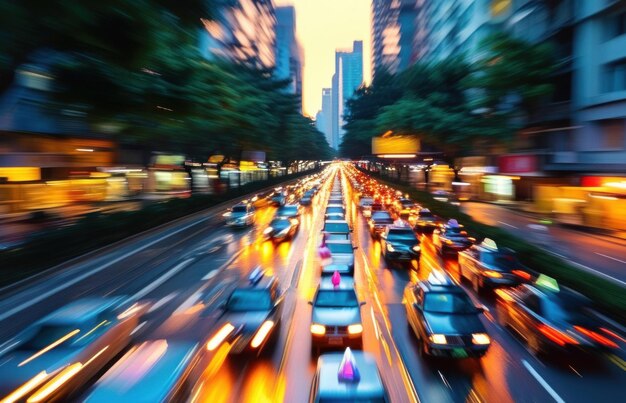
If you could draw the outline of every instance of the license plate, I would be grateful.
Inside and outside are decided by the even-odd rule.
[[[341,337],[329,337],[328,343],[331,345],[342,345],[343,343],[343,338]]]
[[[458,358],[464,358],[468,357],[468,353],[462,348],[454,348],[452,351],[452,356]]]

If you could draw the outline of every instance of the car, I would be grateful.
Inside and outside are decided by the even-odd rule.
[[[464,290],[442,271],[436,269],[432,271],[427,280],[409,283],[405,289],[403,296],[409,325],[416,337],[418,344],[418,351],[423,356],[458,358],[481,357],[486,353],[492,341],[479,317],[487,308],[476,306]]]
[[[453,205],[460,206],[460,202],[458,198],[454,193],[443,190],[437,190],[432,192],[431,193],[431,194],[435,200],[449,203]]]
[[[270,203],[272,205],[278,207],[285,205],[286,201],[286,195],[282,192],[276,192],[271,196]]]
[[[299,217],[300,213],[300,209],[299,205],[293,204],[286,204],[281,207],[277,210],[276,211],[274,216],[275,218],[282,217],[296,219]]]
[[[325,218],[328,219],[336,219],[343,220],[345,217],[345,208],[340,204],[329,204],[331,205],[327,205],[325,212]]]
[[[372,237],[377,238],[385,231],[386,227],[393,224],[393,220],[391,216],[388,212],[384,211],[374,211],[372,215],[368,222],[370,233]]]
[[[263,232],[264,239],[269,239],[274,242],[279,243],[289,239],[292,239],[296,234],[299,228],[299,221],[296,219],[285,217],[279,217],[274,218]]]
[[[351,234],[352,230],[347,222],[343,219],[328,219],[324,221],[324,226],[322,231],[327,234]]]
[[[312,307],[312,316],[310,330],[312,337],[312,354],[319,354],[321,348],[344,347],[349,346],[361,349],[362,345],[362,331],[363,331],[360,308],[364,304],[359,301],[354,287],[331,286],[327,288],[319,286],[313,298],[309,303]]]
[[[373,198],[369,197],[362,197],[359,201],[359,208],[361,211],[362,215],[366,218],[367,218],[371,217],[372,211],[372,205],[374,202]]]
[[[275,277],[266,273],[261,267],[257,267],[250,274],[246,280],[242,280],[232,292],[224,303],[220,305],[221,313],[218,319],[218,329],[208,341],[207,348],[210,352],[215,350],[223,343],[227,341],[230,345],[229,354],[247,354],[260,355],[269,343],[275,343],[281,324],[284,296]]]
[[[394,204],[394,209],[401,217],[405,218],[412,214],[417,213],[418,205],[413,201],[409,199],[405,198],[401,198],[396,200]]]
[[[199,348],[198,342],[163,339],[156,339],[146,341],[132,348],[113,366],[100,378],[82,401],[88,403],[107,403],[116,401],[141,402],[159,402],[184,401],[188,398],[187,393],[193,386],[194,377],[193,373],[204,349]],[[150,365],[145,364],[150,361]]]
[[[339,352],[322,354],[318,359],[317,366],[313,379],[310,392],[309,403],[337,402],[373,402],[386,403],[390,402],[387,390],[379,371],[374,356],[366,352],[347,350],[343,353]]]
[[[418,211],[415,221],[414,230],[419,233],[432,233],[436,229],[440,227],[440,218],[434,215],[428,208],[423,208]]]
[[[440,228],[434,230],[432,239],[434,247],[440,255],[445,255],[450,254],[455,255],[459,252],[471,247],[475,241],[475,238],[469,236],[462,226],[454,219],[450,219],[447,224]]]
[[[239,203],[232,207],[229,212],[224,215],[226,218],[226,224],[230,226],[238,226],[236,227],[250,226],[254,224],[254,214],[255,210],[252,204],[243,203]]]
[[[133,331],[139,323],[139,318],[147,309],[146,303],[129,305],[123,295],[114,297],[94,297],[78,299],[53,312],[29,326],[12,340],[7,343],[9,347],[2,350],[0,361],[0,397],[5,401],[56,401],[71,400],[80,389],[95,376],[130,343]]]
[[[420,242],[411,227],[407,226],[398,226],[395,225],[387,227],[381,235],[381,252],[386,262],[389,264],[397,262],[411,262],[413,259],[419,261],[421,252]]]
[[[300,199],[299,204],[302,206],[310,206],[312,203],[312,197],[306,194]]]
[[[536,355],[560,352],[582,352],[614,351],[619,349],[620,336],[608,329],[606,325],[598,320],[592,309],[592,302],[580,294],[562,287],[551,277],[540,274],[532,284],[524,284],[516,288],[496,290],[496,310],[498,321],[501,325],[516,332],[524,339],[531,352]]]
[[[499,248],[493,240],[486,238],[481,244],[474,245],[458,254],[459,269],[460,276],[470,281],[475,292],[479,293],[485,288],[493,288],[503,286],[517,286],[524,282],[529,281],[532,277],[528,269],[521,264],[513,250],[506,248]]]
[[[332,264],[339,265],[345,265],[349,267],[349,270],[354,271],[354,250],[356,249],[350,240],[327,240],[326,245],[330,251],[332,260]]]

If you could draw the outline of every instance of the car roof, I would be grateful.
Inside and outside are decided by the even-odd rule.
[[[465,294],[465,292],[461,286],[452,278],[444,272],[440,270],[433,270],[427,279],[418,281],[418,285],[426,292],[444,292],[461,293]]]
[[[170,392],[186,369],[193,357],[198,345],[197,343],[172,342],[161,339],[144,342],[138,347],[129,351],[99,380],[85,402],[136,401],[162,401],[167,398]],[[146,361],[150,361],[152,365],[145,365]]]
[[[318,359],[317,369],[318,383],[317,393],[319,399],[326,399],[349,400],[382,398],[386,395],[385,387],[383,383],[374,358],[371,354],[360,351],[353,351],[352,353],[360,375],[360,380],[357,382],[341,382],[338,376],[339,369],[344,355],[343,353],[332,353],[322,354]]]
[[[95,297],[82,298],[74,301],[53,312],[39,321],[39,323],[52,324],[61,324],[84,323],[95,319],[99,314],[113,306],[120,305],[125,297],[119,296],[117,297],[105,297],[101,298]]]
[[[251,281],[248,276],[240,280],[237,286],[237,289],[269,289],[272,284],[276,281],[275,277],[271,275],[263,274],[262,278],[255,282]]]

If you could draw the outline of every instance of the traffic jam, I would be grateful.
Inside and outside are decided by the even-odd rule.
[[[180,253],[186,257],[179,274],[157,285],[136,301],[114,292],[75,299],[40,319],[0,346],[0,402],[84,401],[89,402],[222,402],[257,401],[280,402],[540,401],[586,401],[598,391],[586,379],[605,379],[607,401],[620,400],[620,379],[624,380],[623,351],[626,341],[622,333],[595,311],[591,300],[522,264],[514,250],[498,246],[498,239],[478,239],[456,219],[439,217],[401,192],[374,179],[347,162],[333,162],[319,173],[240,199],[215,214],[220,225],[204,238],[181,246]],[[214,254],[224,253],[224,262],[218,269]]]

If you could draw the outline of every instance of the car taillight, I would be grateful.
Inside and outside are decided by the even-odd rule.
[[[540,324],[537,329],[547,338],[560,346],[564,346],[567,344],[572,344],[574,345],[579,344],[577,340],[570,336],[565,333],[544,324]]]
[[[512,273],[521,278],[527,281],[530,281],[531,277],[531,276],[528,272],[521,270],[512,270]]]
[[[574,329],[591,339],[605,346],[612,348],[618,348],[618,345],[616,343],[604,336],[591,330],[585,328],[581,326],[576,326],[575,324]]]

